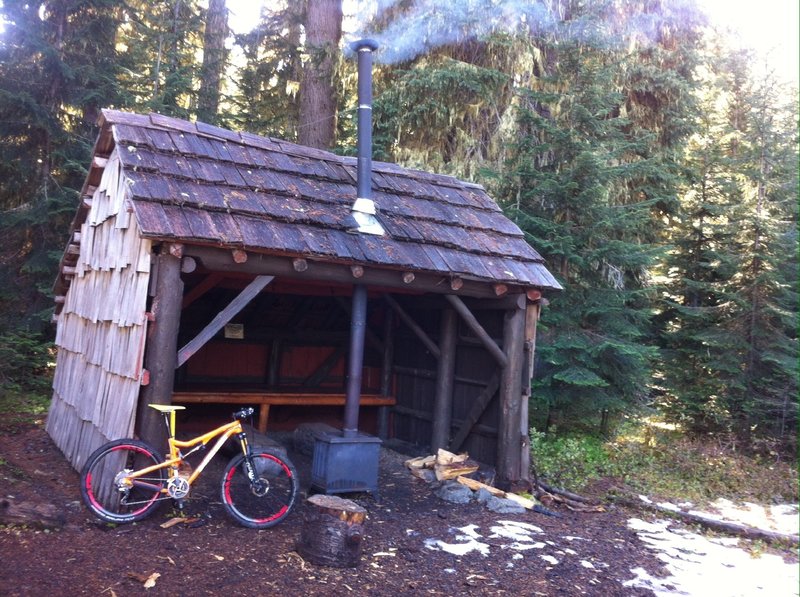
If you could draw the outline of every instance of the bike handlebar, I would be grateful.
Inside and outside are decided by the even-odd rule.
[[[237,420],[242,420],[250,417],[254,414],[255,410],[253,407],[248,407],[234,413],[233,418]]]

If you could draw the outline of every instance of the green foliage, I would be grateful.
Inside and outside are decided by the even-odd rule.
[[[613,473],[612,463],[607,453],[602,439],[587,435],[575,435],[559,436],[547,434],[532,428],[530,432],[531,444],[531,461],[538,475],[554,486],[579,490],[590,481]]]
[[[676,246],[666,264],[670,282],[659,321],[664,349],[665,392],[659,406],[674,420],[698,432],[736,433],[742,442],[750,444],[760,437],[779,437],[789,449],[794,445],[798,412],[797,269],[797,143],[796,92],[783,89],[769,77],[757,82],[749,73],[750,55],[737,53],[726,56],[708,56],[703,86],[696,91],[699,99],[698,130],[690,142],[686,165],[689,175],[682,191],[681,209],[670,232]]]
[[[48,393],[51,381],[50,373],[54,356],[52,345],[40,335],[23,331],[12,331],[0,335],[0,392],[29,392]]]
[[[665,499],[706,503],[722,498],[755,500],[764,503],[792,502],[798,500],[798,472],[791,462],[784,462],[776,452],[767,452],[762,456],[749,456],[737,451],[734,444],[726,444],[721,438],[688,436],[677,428],[649,418],[628,419],[618,430],[612,439],[604,440],[593,435],[581,434],[556,435],[553,431],[546,434],[531,428],[531,461],[538,474],[550,484],[579,492],[598,479],[611,477],[613,486]]]

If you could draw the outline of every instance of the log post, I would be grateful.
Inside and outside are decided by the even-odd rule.
[[[335,567],[353,567],[357,566],[361,556],[363,533],[363,526],[366,516],[366,510],[352,501],[335,496],[318,494],[308,498],[300,537],[296,546],[297,552],[306,560],[314,564]]]
[[[150,372],[150,383],[141,390],[139,399],[136,424],[139,437],[157,448],[166,445],[166,429],[161,415],[152,409],[148,408],[148,404],[170,404],[173,391],[175,372],[177,360],[177,342],[183,293],[183,283],[181,279],[181,259],[173,255],[167,247],[162,247],[161,253],[156,257],[158,276],[155,284],[154,295],[150,311],[153,315],[154,321],[148,327],[144,364],[145,368]]]
[[[382,363],[381,380],[381,386],[380,391],[382,396],[391,396],[393,392],[392,381],[393,377],[394,355],[394,311],[390,308],[384,308],[384,334],[383,338],[384,348]],[[389,426],[389,407],[384,406],[378,408],[378,436],[382,439],[388,438]]]
[[[498,487],[506,489],[512,484],[528,478],[528,471],[521,471],[522,458],[521,454],[526,444],[523,440],[527,435],[521,435],[522,395],[522,380],[526,310],[523,304],[523,308],[507,310],[504,319],[503,348],[508,364],[502,371],[499,395],[501,411],[498,433],[497,460]]]
[[[457,337],[457,315],[453,309],[445,308],[442,312],[441,318],[439,347],[440,353],[437,369],[436,390],[433,411],[433,422],[431,442],[431,450],[434,454],[439,448],[447,448],[449,443],[452,414],[452,404],[454,381],[456,345]]]
[[[520,467],[521,475],[521,480],[528,481],[530,470],[530,440],[529,417],[529,402],[531,395],[531,381],[534,375],[534,366],[537,326],[541,307],[538,301],[528,304],[525,319],[524,366],[522,394],[520,418],[520,433],[523,438]]]

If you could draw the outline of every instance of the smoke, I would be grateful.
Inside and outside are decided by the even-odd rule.
[[[496,33],[519,34],[559,42],[570,41],[610,48],[629,43],[634,38],[641,44],[653,43],[665,30],[672,30],[698,20],[700,16],[694,0],[664,0],[645,3],[628,0],[612,0],[583,3],[563,0],[382,0],[373,3],[377,13],[376,23],[389,22],[383,29],[371,30],[367,25],[354,38],[370,37],[380,44],[375,60],[388,64],[404,62],[442,46],[483,38]],[[642,9],[644,3],[652,7],[646,11]]]

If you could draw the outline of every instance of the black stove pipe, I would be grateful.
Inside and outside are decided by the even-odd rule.
[[[353,43],[352,47],[357,53],[358,87],[357,166],[357,198],[371,199],[372,141],[372,54],[378,47],[377,41],[369,39],[362,39]]]
[[[372,53],[378,46],[374,40],[365,39],[355,42],[352,46],[358,57],[358,143],[357,166],[357,198],[353,208],[354,215],[374,219],[374,204],[371,198],[372,138]],[[343,428],[343,436],[350,438],[357,436],[364,350],[367,306],[367,288],[357,283],[353,289],[351,321],[350,349]],[[375,224],[370,224],[367,228],[372,228]]]
[[[358,424],[363,362],[365,339],[367,302],[367,290],[365,285],[354,285],[352,303],[350,345],[350,350],[344,414],[343,437],[355,437],[358,433]]]

